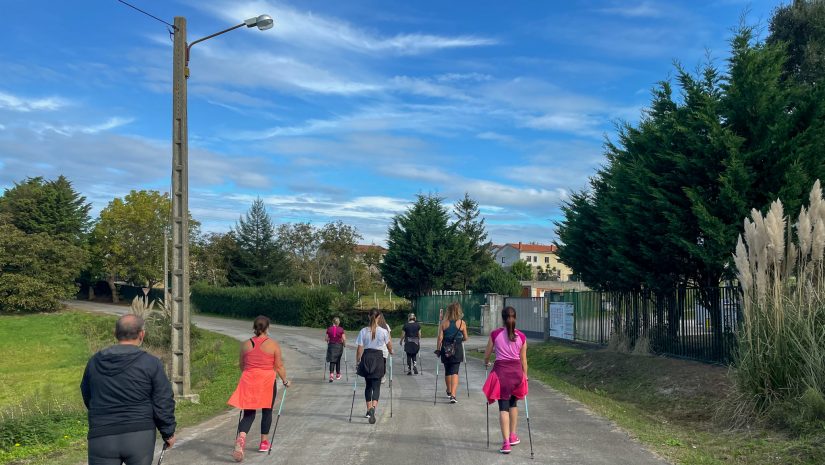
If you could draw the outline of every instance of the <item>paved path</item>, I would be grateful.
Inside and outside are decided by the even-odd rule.
[[[349,352],[350,382],[329,383],[323,378],[325,347],[320,329],[274,326],[269,333],[282,345],[289,379],[295,384],[289,388],[275,439],[271,456],[252,451],[258,440],[250,439],[245,463],[334,465],[379,464],[418,465],[444,463],[457,464],[534,464],[597,465],[602,464],[663,465],[667,463],[644,448],[610,422],[589,412],[584,406],[535,381],[531,382],[530,409],[535,460],[530,459],[527,425],[522,407],[518,431],[522,441],[509,456],[499,455],[500,435],[495,404],[490,407],[490,448],[486,449],[485,402],[480,390],[485,372],[481,361],[471,359],[468,365],[470,395],[468,399],[463,365],[457,405],[449,405],[444,390],[442,370],[437,389],[437,405],[433,405],[435,358],[432,354],[436,342],[431,338],[422,341],[424,373],[418,376],[406,376],[400,371],[401,358],[396,354],[393,390],[393,417],[389,411],[389,385],[382,386],[377,424],[371,426],[364,417],[363,379],[359,378],[352,423],[348,421],[353,392],[353,351]],[[178,444],[164,458],[165,465],[234,463],[230,455],[239,415],[236,410],[221,414],[206,422],[180,431]],[[251,336],[251,321],[236,320],[195,315],[193,320],[197,326],[242,340]],[[70,307],[109,313],[125,313],[129,308],[85,302],[70,302]],[[487,340],[477,336],[468,341],[468,348],[483,345]],[[259,428],[257,420],[249,436],[254,439]]]

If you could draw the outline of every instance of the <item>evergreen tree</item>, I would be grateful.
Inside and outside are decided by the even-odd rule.
[[[382,275],[389,286],[399,295],[409,298],[425,295],[434,290],[446,289],[452,283],[457,273],[457,264],[462,262],[464,249],[455,224],[450,225],[448,212],[439,197],[419,195],[416,202],[405,213],[395,216],[388,231],[388,251],[381,266]]]
[[[233,285],[252,286],[261,286],[269,284],[277,284],[287,281],[289,276],[289,264],[288,259],[275,240],[275,228],[262,199],[258,198],[254,202],[244,217],[240,218],[232,232],[234,238],[237,244],[237,250],[231,261],[229,273],[229,280]]]
[[[28,234],[45,233],[57,239],[68,241],[76,245],[82,244],[86,239],[91,222],[89,214],[91,206],[86,199],[73,189],[70,181],[62,175],[55,180],[47,181],[42,177],[28,178],[5,192],[0,199],[0,213],[5,213],[16,228]]]
[[[456,226],[461,244],[464,251],[462,263],[457,263],[458,271],[456,285],[462,290],[469,289],[482,272],[494,264],[490,249],[491,244],[487,239],[487,233],[485,229],[485,219],[480,217],[478,203],[465,192],[465,197],[454,204],[454,213],[456,217]]]
[[[770,45],[779,44],[785,46],[787,51],[787,59],[783,66],[786,76],[800,83],[821,86],[825,77],[825,1],[819,0],[794,0],[793,2],[777,7],[770,21],[770,34],[766,41]]]

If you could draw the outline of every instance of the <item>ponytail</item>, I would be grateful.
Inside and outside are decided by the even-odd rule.
[[[503,322],[508,334],[508,339],[512,342],[516,341],[515,329],[516,319],[516,310],[512,306],[508,306],[503,309],[501,314]]]
[[[374,340],[376,339],[376,335],[380,313],[377,309],[372,309],[369,313],[369,326],[371,333],[371,339]]]

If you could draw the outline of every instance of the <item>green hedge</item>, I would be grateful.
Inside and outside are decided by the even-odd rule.
[[[213,287],[202,284],[195,284],[191,290],[191,301],[199,312],[243,318],[254,318],[259,315],[266,315],[275,323],[287,325],[321,327],[327,326],[334,316],[342,316],[342,309],[336,308],[341,303],[340,294],[332,289],[324,287],[309,288],[305,287],[269,286],[259,287]]]

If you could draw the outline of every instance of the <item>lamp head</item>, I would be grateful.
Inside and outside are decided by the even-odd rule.
[[[268,15],[260,15],[260,16],[247,19],[244,22],[248,28],[254,27],[258,27],[259,30],[266,30],[272,28],[274,24],[274,20]]]

